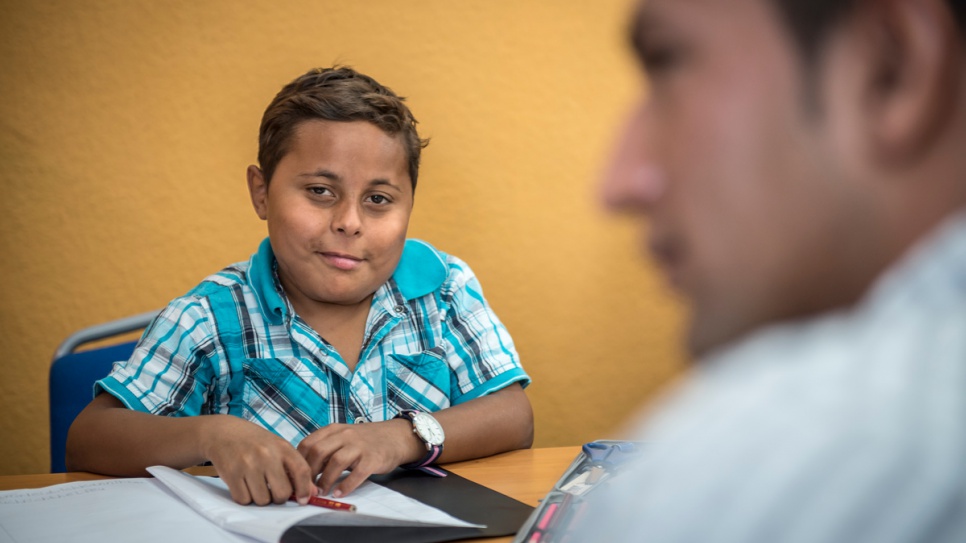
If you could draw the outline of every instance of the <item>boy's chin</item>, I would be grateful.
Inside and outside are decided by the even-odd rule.
[[[372,292],[367,294],[353,293],[333,293],[325,296],[321,296],[315,300],[322,304],[340,306],[353,306],[363,304],[363,303],[368,304],[375,292]]]

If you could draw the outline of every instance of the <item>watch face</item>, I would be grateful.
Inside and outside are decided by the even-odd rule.
[[[445,436],[443,429],[435,419],[430,415],[420,412],[416,412],[412,419],[414,428],[418,436],[429,445],[442,445]]]

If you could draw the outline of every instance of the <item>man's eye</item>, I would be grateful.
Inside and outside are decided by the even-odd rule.
[[[313,186],[308,188],[309,192],[315,195],[322,195],[331,194],[331,191],[325,187]]]
[[[648,48],[642,52],[642,61],[645,69],[649,75],[658,75],[669,71],[674,68],[680,63],[682,55],[680,51],[676,48],[668,46]]]

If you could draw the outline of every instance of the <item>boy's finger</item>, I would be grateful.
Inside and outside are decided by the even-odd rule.
[[[252,500],[246,484],[243,479],[234,477],[229,477],[219,474],[228,487],[232,498],[237,504],[245,505],[249,504]]]
[[[341,474],[342,470],[336,468],[330,464],[322,473],[318,481],[318,485],[321,491],[321,495],[329,495],[333,486],[336,482]]]
[[[244,480],[253,501],[256,505],[266,505],[271,502],[271,494],[263,474],[260,473],[256,474],[249,474]]]
[[[285,503],[292,496],[293,490],[293,486],[286,470],[280,463],[271,466],[266,473],[265,477],[270,494],[271,501],[276,504]]]
[[[312,442],[306,443],[309,437],[297,446],[297,450],[307,464],[312,476],[316,476],[322,472],[330,456],[335,450],[328,446],[323,442]]]
[[[343,454],[336,453],[331,456],[325,466],[320,479],[320,486],[325,494],[331,493],[335,484],[345,470],[352,469],[354,464],[357,462],[358,458],[350,458]]]
[[[367,470],[363,470],[356,468],[333,490],[332,495],[335,499],[349,494],[365,481],[371,473]]]
[[[314,478],[306,461],[303,458],[299,457],[290,461],[286,466],[288,477],[293,489],[293,494],[297,502],[301,505],[305,505],[310,497],[315,496],[318,490],[313,482]]]

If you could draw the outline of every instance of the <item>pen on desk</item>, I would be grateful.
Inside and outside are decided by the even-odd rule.
[[[311,496],[307,504],[308,505],[349,512],[356,512],[357,509],[355,505],[350,504],[322,497],[315,496]],[[292,501],[297,501],[294,495],[289,499]]]

